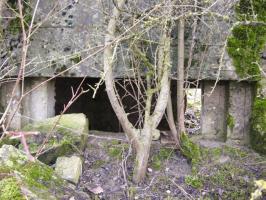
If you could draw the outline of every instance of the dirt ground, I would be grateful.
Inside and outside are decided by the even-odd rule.
[[[182,155],[179,150],[162,146],[159,141],[154,141],[152,147],[147,175],[145,182],[139,185],[132,183],[133,159],[133,153],[131,148],[123,134],[115,133],[105,133],[91,130],[87,148],[84,155],[84,166],[82,176],[76,190],[90,195],[91,199],[119,200],[136,199],[147,199],[156,200],[165,199],[167,200],[174,199],[233,199],[240,200],[249,199],[251,192],[255,191],[254,184],[254,180],[262,179],[266,180],[266,159],[250,150],[229,147],[223,144],[211,144],[212,148],[202,147],[202,155],[200,161],[189,160]],[[97,187],[101,190],[98,195],[91,192]],[[74,199],[79,200],[89,198],[78,196]]]

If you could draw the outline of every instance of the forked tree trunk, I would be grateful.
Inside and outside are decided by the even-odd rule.
[[[151,126],[148,127],[143,129],[142,130],[139,146],[136,150],[136,156],[134,169],[133,176],[133,181],[136,183],[138,183],[144,180],[146,173],[150,151],[152,139],[152,130],[153,130]]]
[[[147,88],[152,93],[148,93],[146,98],[144,129],[140,132],[128,121],[127,114],[119,101],[119,97],[115,89],[114,81],[114,77],[112,71],[115,54],[113,47],[115,43],[115,33],[121,9],[125,5],[125,0],[118,0],[115,7],[114,7],[112,16],[109,21],[107,31],[105,38],[104,63],[104,76],[107,94],[113,109],[116,114],[121,125],[130,142],[133,142],[133,145],[136,152],[136,160],[133,179],[136,183],[143,181],[146,173],[152,138],[152,130],[156,129],[165,111],[167,104],[169,93],[169,88],[168,79],[169,71],[171,66],[169,62],[170,44],[170,36],[169,31],[166,31],[168,27],[165,27],[165,32],[162,37],[160,48],[159,52],[160,52],[158,68],[161,70],[161,76],[156,89],[152,88]],[[153,112],[151,115],[151,104],[153,95],[154,95],[152,91],[159,91],[157,101]]]

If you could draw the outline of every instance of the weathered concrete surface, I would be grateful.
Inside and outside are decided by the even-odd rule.
[[[77,184],[82,173],[82,160],[80,157],[76,156],[72,156],[70,157],[58,157],[55,165],[55,172],[62,178],[73,183]]]
[[[213,91],[211,90],[214,86],[214,82],[212,81],[204,81],[202,85],[202,103],[201,124],[201,128],[202,136],[207,139],[211,139],[219,141],[225,141],[226,135],[226,115],[227,111],[226,102],[227,104],[226,97],[226,93],[227,87],[226,83],[222,82],[218,83]]]
[[[11,103],[10,109],[9,109],[6,121],[4,122],[7,123],[12,117],[13,113],[15,113],[15,114],[12,120],[9,128],[15,130],[17,130],[21,128],[21,120],[22,112],[21,107],[17,107],[18,104],[20,100],[21,93],[20,88],[21,90],[21,86],[19,84],[14,93],[14,97]],[[12,81],[10,82],[2,83],[0,86],[0,96],[1,100],[0,102],[1,108],[1,112],[3,113],[7,107],[11,98],[15,83],[16,82]]]
[[[29,91],[33,89],[33,91],[24,97],[22,105],[22,111],[24,116],[22,122],[22,126],[26,125],[26,124],[40,121],[50,117],[53,117],[55,114],[55,108],[54,110],[55,102],[55,80],[53,80],[46,82],[47,78],[30,78],[32,79],[27,78],[26,80],[25,78],[25,91]],[[39,87],[40,84],[43,84]],[[37,87],[39,88],[34,89],[36,87]]]
[[[227,122],[229,123],[227,127],[227,142],[229,143],[240,144],[240,145],[249,144],[250,121],[251,120],[252,106],[253,100],[255,93],[255,88],[253,84],[246,82],[233,82],[233,81],[229,83],[229,98],[228,117],[232,118]]]
[[[86,198],[81,197],[86,196],[78,191],[74,191],[73,186],[69,184],[58,176],[52,168],[38,161],[32,162],[29,161],[25,153],[10,145],[3,145],[0,149],[0,172],[1,176],[0,181],[0,200],[16,200],[20,199],[43,200],[50,200],[69,199],[74,196],[77,199],[90,199],[90,197]]]
[[[3,198],[0,192],[0,198],[7,199],[23,199],[27,196],[27,199],[38,200],[56,200],[57,198],[54,194],[57,189],[61,190],[59,183],[60,181],[63,187],[63,183],[53,172],[52,168],[43,164],[39,162],[30,163],[26,155],[21,151],[10,145],[3,145],[0,151],[0,161],[1,167],[0,171],[1,175],[0,184],[3,188],[4,183],[8,184],[12,184],[10,190],[5,190],[6,194],[5,193]],[[12,195],[15,191],[16,196]]]
[[[84,0],[75,1],[71,0],[48,0],[40,2],[36,17],[36,22],[46,19],[39,29],[34,33],[29,50],[28,59],[32,61],[26,68],[26,76],[44,76],[49,77],[68,69],[68,71],[60,75],[68,77],[81,77],[85,76],[94,77],[100,77],[102,72],[103,62],[103,56],[104,36],[106,32],[106,28],[113,6],[112,1],[106,0],[102,1]],[[202,16],[204,23],[199,22],[198,28],[196,34],[196,41],[192,65],[189,71],[189,79],[207,79],[214,80],[219,73],[221,80],[233,80],[238,79],[231,62],[227,54],[221,59],[224,49],[224,43],[231,25],[229,21],[218,18],[215,20],[209,16]],[[118,57],[116,65],[114,69],[116,76],[120,76],[131,75],[130,66],[126,52],[128,52],[128,47],[123,46],[123,50],[118,46]],[[229,2],[225,0],[216,2],[209,10],[224,15],[232,16],[233,12],[232,7],[235,1]],[[20,37],[7,35],[8,42],[4,45],[7,50],[12,49],[13,58],[18,58],[14,60],[19,62],[19,57],[21,44]],[[160,0],[155,1],[137,1],[139,13],[159,2]],[[191,44],[191,32],[189,27],[187,27],[186,40],[186,52],[188,52]],[[173,63],[176,63],[177,47],[173,41],[172,47]],[[151,33],[153,36],[149,39],[158,41],[158,37],[153,29]],[[13,74],[16,74],[17,68],[10,64],[10,67],[14,67]],[[125,31],[124,26],[120,26],[120,32]],[[174,30],[173,36],[175,42],[176,33]],[[3,54],[2,61],[8,56]],[[134,3],[127,8],[134,7]],[[142,23],[137,28],[141,29]],[[126,24],[125,27],[130,26],[130,24]],[[48,12],[51,15],[47,18]],[[79,61],[85,59],[80,64]],[[175,76],[175,70],[172,75]]]
[[[28,131],[37,131],[41,133],[31,137],[27,139],[31,153],[36,153],[40,146],[45,140],[48,135],[50,135],[50,138],[38,159],[47,164],[54,163],[58,157],[63,156],[67,156],[77,152],[79,153],[83,151],[87,143],[88,135],[89,131],[88,130],[88,120],[84,114],[80,113],[76,114],[65,114],[61,116],[52,117],[32,124],[29,124],[22,129]]]

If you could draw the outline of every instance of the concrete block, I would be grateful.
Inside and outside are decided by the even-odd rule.
[[[229,104],[228,113],[227,120],[228,118],[227,133],[227,142],[230,143],[242,145],[247,144],[249,144],[249,140],[250,122],[251,118],[252,104],[254,96],[255,87],[254,84],[252,84],[248,82],[241,82],[231,81],[229,84]]]
[[[25,115],[25,118],[23,118],[23,126],[27,124],[27,123],[36,122],[43,120],[47,118],[52,117],[55,115],[55,82],[56,81],[52,80],[45,83],[41,86],[33,91],[23,99],[23,115]],[[45,78],[29,78],[25,79],[25,90],[28,91],[34,88],[42,83],[48,79]]]
[[[21,94],[21,86],[19,85],[16,89],[14,94],[14,98],[12,100],[10,108],[8,112],[7,118],[5,121],[6,124],[10,119],[11,118],[13,113],[15,112],[15,114],[11,122],[10,127],[8,127],[8,129],[15,130],[17,130],[21,128],[21,107],[20,105],[17,109],[17,106],[19,103],[20,98]],[[15,84],[14,80],[13,82],[9,82],[1,84],[0,89],[0,96],[1,112],[4,112],[6,109],[8,105],[11,98],[13,89]]]
[[[56,173],[62,178],[73,183],[77,184],[82,173],[82,160],[80,157],[76,156],[73,156],[69,157],[61,157],[57,158],[55,170]]]
[[[227,99],[227,92],[226,94],[227,87],[226,83],[222,82],[219,82],[216,86],[214,90],[212,92],[212,89],[214,85],[214,81],[204,81],[202,84],[202,102],[201,125],[201,130],[203,137],[204,138],[212,140],[221,141],[225,141],[226,135],[226,119],[227,105],[226,107]]]

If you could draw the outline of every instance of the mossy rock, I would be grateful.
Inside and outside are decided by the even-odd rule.
[[[10,137],[7,136],[3,137],[0,141],[0,148],[5,144],[9,145],[18,146],[20,142],[19,139],[10,139]]]
[[[16,200],[26,200],[22,194],[19,183],[18,182],[16,179],[17,178],[10,177],[12,178],[6,178],[1,180],[0,183],[0,199],[3,200],[11,200],[9,199]]]
[[[87,143],[88,135],[88,120],[84,114],[67,114],[46,119],[42,121],[31,124],[29,124],[22,129],[25,131],[37,131],[41,133],[35,136],[29,137],[28,141],[30,148],[30,150],[34,155],[48,135],[50,135],[49,139],[45,146],[43,153],[39,156],[39,160],[47,164],[55,163],[57,157],[69,155],[75,152],[79,152],[83,151]]]
[[[13,199],[18,200],[30,199],[37,200],[53,200],[62,197],[63,193],[63,188],[67,185],[64,181],[54,173],[53,169],[46,165],[38,161],[34,162],[30,162],[25,154],[21,151],[10,145],[4,145],[0,150],[0,190],[0,200],[9,200]]]
[[[251,144],[254,150],[255,150],[260,153],[265,154],[266,154],[266,99],[257,97],[254,102],[252,113],[251,128],[250,134]]]

